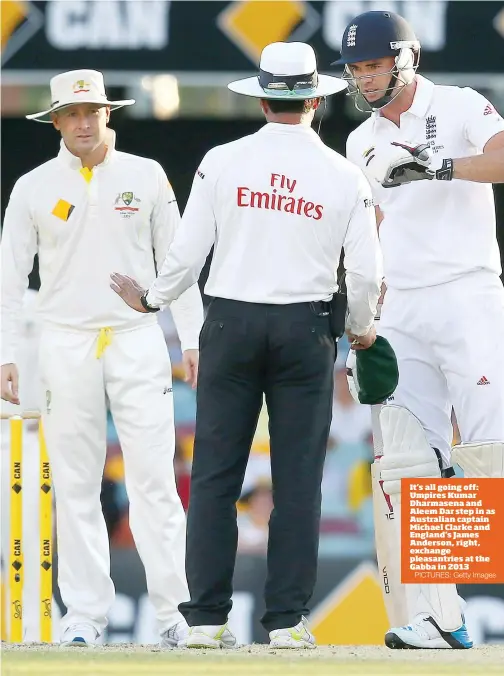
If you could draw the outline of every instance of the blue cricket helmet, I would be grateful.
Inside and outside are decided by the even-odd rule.
[[[386,11],[368,11],[354,18],[345,29],[342,40],[341,57],[330,65],[343,65],[391,56],[395,57],[399,56],[401,49],[408,48],[416,52],[420,52],[420,44],[412,28],[404,18],[397,14]]]
[[[354,18],[347,26],[343,35],[340,59],[330,65],[344,65],[343,78],[349,81],[349,95],[353,96],[356,107],[363,112],[371,112],[383,108],[398,96],[402,88],[413,81],[419,61],[420,53],[420,44],[412,28],[404,18],[397,14],[386,11],[369,11]],[[370,104],[360,90],[358,84],[359,79],[352,74],[351,64],[379,59],[385,57],[394,57],[394,65],[390,71],[390,81],[386,88],[381,90],[382,96]],[[369,77],[375,77],[384,73],[377,73]]]

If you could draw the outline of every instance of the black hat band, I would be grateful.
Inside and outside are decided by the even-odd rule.
[[[275,75],[261,69],[258,78],[260,86],[265,90],[275,91],[280,93],[284,91],[289,92],[307,90],[314,90],[318,85],[318,74],[316,70],[311,73],[296,75]]]

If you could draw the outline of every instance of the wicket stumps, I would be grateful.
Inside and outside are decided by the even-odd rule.
[[[40,575],[39,595],[40,611],[40,638],[43,643],[52,642],[52,486],[50,468],[40,415],[37,411],[27,411],[19,415],[1,415],[1,419],[8,419],[10,426],[10,521],[9,544],[9,591],[10,611],[9,642],[20,644],[23,640],[23,597],[24,575],[23,542],[23,433],[24,420],[38,420],[39,458],[39,541]]]

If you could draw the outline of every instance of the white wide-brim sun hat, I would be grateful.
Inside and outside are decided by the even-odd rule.
[[[347,81],[333,76],[322,75],[318,73],[315,53],[312,47],[306,43],[296,42],[287,43],[282,42],[268,44],[262,51],[259,68],[259,75],[231,82],[227,85],[231,91],[247,96],[264,99],[278,99],[301,100],[328,96],[346,90],[348,86]]]
[[[30,120],[49,123],[52,121],[50,115],[63,108],[74,105],[84,103],[98,104],[102,106],[110,106],[112,110],[134,104],[135,100],[131,99],[115,101],[109,101],[106,95],[103,76],[100,71],[82,69],[67,72],[57,75],[50,80],[51,100],[51,107],[47,110],[25,116]]]

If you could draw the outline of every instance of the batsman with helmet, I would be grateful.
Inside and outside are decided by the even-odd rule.
[[[384,447],[377,474],[395,517],[381,524],[382,540],[387,564],[388,591],[393,590],[391,622],[397,624],[386,633],[385,644],[391,648],[430,648],[461,649],[473,647],[465,625],[455,584],[400,584],[401,478],[453,476],[452,460],[458,463],[467,477],[504,477],[504,354],[500,346],[504,329],[504,290],[502,284],[492,183],[504,182],[504,121],[488,100],[469,87],[439,86],[417,73],[421,47],[411,26],[402,17],[387,11],[370,11],[353,18],[343,35],[340,63],[343,67],[358,108],[371,114],[347,139],[347,157],[363,169],[373,189],[383,255],[386,287],[379,332],[390,341],[399,363],[399,383],[392,400],[388,400],[379,414]],[[451,450],[452,432],[450,413],[453,405],[463,441]]]

